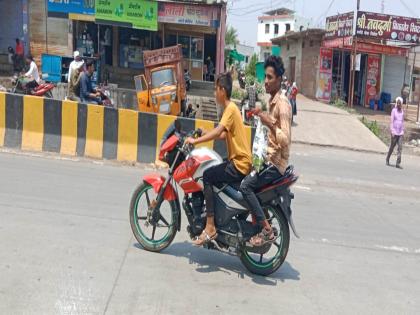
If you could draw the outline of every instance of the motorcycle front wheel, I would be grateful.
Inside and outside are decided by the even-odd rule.
[[[143,183],[138,186],[133,194],[130,204],[130,208],[129,212],[131,229],[136,239],[143,248],[149,251],[156,252],[160,252],[171,244],[177,232],[176,221],[176,213],[177,209],[175,201],[170,201],[164,200],[160,207],[160,217],[158,222],[153,224],[148,219],[148,210],[156,199],[157,195],[152,186],[146,183]]]
[[[263,254],[252,252],[246,249],[246,247],[242,249],[239,256],[244,266],[252,273],[264,276],[268,276],[278,270],[283,263],[287,255],[289,247],[290,235],[289,226],[287,220],[279,208],[278,210],[271,207],[266,207],[265,209],[266,216],[271,225],[277,232],[276,239]]]

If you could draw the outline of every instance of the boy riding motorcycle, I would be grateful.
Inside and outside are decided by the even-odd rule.
[[[226,139],[228,155],[228,161],[208,169],[203,174],[205,204],[206,204],[207,216],[206,226],[202,233],[193,243],[200,246],[217,238],[214,216],[214,204],[213,185],[220,183],[228,184],[229,183],[239,182],[250,172],[252,163],[251,152],[246,136],[246,132],[239,109],[230,99],[232,90],[232,78],[230,73],[225,73],[217,77],[215,95],[217,104],[223,107],[224,111],[220,122],[216,128],[200,137],[196,139],[192,138],[188,138],[186,142],[194,145],[216,139]]]

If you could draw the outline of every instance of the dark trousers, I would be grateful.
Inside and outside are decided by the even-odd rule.
[[[402,149],[403,141],[403,137],[402,135],[400,136],[393,135],[392,137],[390,146],[386,160],[388,162],[394,150],[396,145],[398,145],[397,154],[397,160],[396,165],[400,165],[401,161]]]
[[[240,189],[245,199],[249,205],[251,213],[255,216],[258,224],[261,224],[266,218],[263,210],[256,196],[255,191],[259,188],[271,183],[276,179],[282,176],[276,167],[272,165],[264,166],[263,170],[258,173],[253,172],[244,178],[241,184]]]
[[[241,181],[245,176],[240,172],[236,168],[232,162],[224,162],[224,163],[214,166],[206,170],[203,175],[204,191],[204,195],[206,204],[207,216],[214,216],[214,202],[213,185],[222,184],[229,184]]]

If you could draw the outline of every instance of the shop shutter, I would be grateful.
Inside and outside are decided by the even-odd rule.
[[[391,94],[392,101],[394,101],[396,97],[400,96],[404,81],[404,77],[406,62],[406,58],[399,56],[390,56],[386,55],[385,58],[384,67],[383,80],[382,91]],[[407,66],[406,77],[410,72]]]
[[[10,45],[14,50],[16,45],[15,40],[17,38],[21,38],[23,35],[23,31],[22,24],[23,26],[22,9],[22,1],[14,1],[0,0],[1,15],[0,22],[0,53],[7,53],[7,49]]]

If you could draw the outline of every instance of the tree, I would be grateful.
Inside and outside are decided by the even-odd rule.
[[[253,54],[249,61],[247,66],[246,67],[245,71],[246,75],[247,76],[255,78],[256,76],[256,66],[258,59],[257,55],[255,54]]]
[[[234,46],[239,43],[238,37],[237,30],[231,26],[229,26],[226,32],[225,37],[225,45],[230,45]]]

